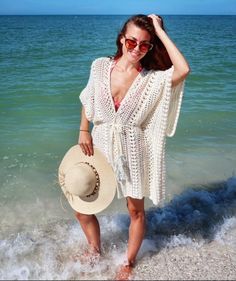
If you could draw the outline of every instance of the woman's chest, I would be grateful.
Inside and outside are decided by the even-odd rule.
[[[105,116],[108,120],[112,120],[119,116],[122,120],[124,119],[126,123],[134,114],[137,110],[141,112],[143,107],[145,107],[152,95],[152,77],[151,73],[143,69],[142,71],[137,74],[132,76],[118,75],[113,76],[112,71],[112,67],[105,67],[97,73],[95,81],[95,93],[95,106],[98,118],[102,118]]]
[[[135,80],[139,73],[138,72],[134,72],[130,73],[116,71],[115,69],[111,72],[110,77],[110,90],[111,94],[114,99],[114,100],[121,101],[125,96],[128,92]]]

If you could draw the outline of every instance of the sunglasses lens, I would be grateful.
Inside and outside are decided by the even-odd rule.
[[[143,42],[139,44],[139,48],[140,52],[145,53],[152,49],[153,44]],[[135,48],[138,44],[137,44],[136,40],[126,38],[125,41],[125,45],[127,49],[131,50]]]
[[[151,48],[153,46],[147,43],[141,43],[139,46],[140,51],[144,53],[148,52]]]
[[[126,39],[125,43],[128,50],[129,49],[133,49],[137,46],[137,42],[134,40],[130,39]]]

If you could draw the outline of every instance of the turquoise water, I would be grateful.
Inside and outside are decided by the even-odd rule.
[[[60,189],[57,183],[57,168],[64,154],[70,146],[77,143],[80,114],[79,94],[87,82],[90,64],[95,58],[114,54],[117,33],[128,16],[0,16],[0,120],[0,206],[2,214],[0,218],[1,235],[4,239],[9,233],[13,235],[12,240],[6,240],[9,245],[20,245],[27,240],[23,234],[25,229],[34,229],[40,225],[40,232],[45,233],[55,227],[58,231],[48,236],[51,238],[60,235],[60,229],[66,233],[67,228],[63,228],[64,220],[73,219],[72,212],[63,199],[60,204]],[[167,200],[193,186],[207,186],[212,183],[226,181],[235,174],[236,162],[236,78],[236,53],[235,44],[236,16],[164,16],[168,33],[187,58],[191,67],[191,73],[186,82],[185,93],[176,135],[167,141]],[[107,213],[125,212],[126,208],[124,200],[114,200]],[[19,270],[9,279],[21,276],[27,278],[27,271]],[[71,222],[65,227],[71,227],[70,231],[77,227]],[[4,264],[4,270],[8,271],[12,264]],[[24,251],[18,249],[19,255],[24,255]],[[103,223],[106,227],[106,211]],[[147,208],[152,205],[147,199]],[[38,240],[43,241],[44,234]],[[47,264],[46,257],[42,263]],[[62,203],[66,211],[61,207]],[[7,278],[3,271],[3,277]]]

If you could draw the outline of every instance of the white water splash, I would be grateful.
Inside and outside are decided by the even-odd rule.
[[[85,249],[85,239],[78,223],[74,221],[64,221],[56,222],[40,228],[35,228],[32,232],[20,233],[11,236],[5,239],[0,241],[0,258],[1,262],[0,279],[23,280],[35,279],[62,280],[74,279],[99,280],[108,280],[114,278],[115,270],[120,263],[124,260],[127,242],[128,221],[126,215],[118,215],[113,217],[107,216],[101,217],[100,221],[102,232],[102,240],[103,256],[99,263],[94,262],[92,265],[87,260],[83,261],[83,252]],[[169,237],[159,236],[160,241],[156,240],[156,236],[144,240],[138,256],[140,258],[157,252],[162,248],[171,248],[188,245],[194,248],[201,246],[205,243],[203,239],[199,241],[194,241],[194,239],[182,234]],[[236,217],[230,219],[226,219],[224,224],[219,228],[215,236],[215,240],[224,239],[229,230],[236,227]],[[79,259],[74,261],[74,255],[78,255]]]

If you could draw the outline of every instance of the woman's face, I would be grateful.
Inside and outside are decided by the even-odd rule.
[[[144,51],[140,50],[139,45],[141,42],[150,43],[151,36],[150,35],[147,31],[136,26],[135,24],[131,23],[127,26],[127,30],[124,38],[124,35],[120,40],[120,41],[122,45],[123,56],[130,62],[132,63],[136,63],[142,59],[146,54],[148,52],[142,52]],[[136,41],[137,42],[137,46],[134,48],[132,48],[128,49],[125,44],[125,40],[127,39],[132,39]]]

